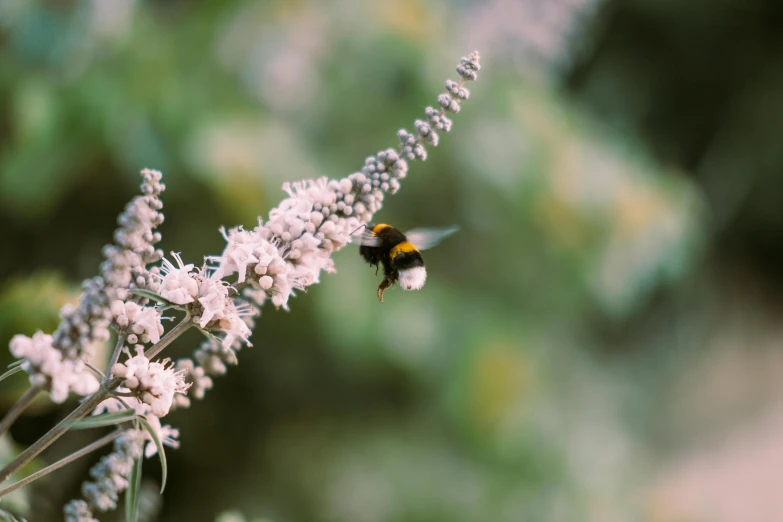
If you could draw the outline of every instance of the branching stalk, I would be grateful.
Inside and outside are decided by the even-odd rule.
[[[10,463],[0,471],[0,481],[5,481],[9,476],[17,471],[34,459],[38,455],[68,430],[73,422],[82,418],[88,414],[101,402],[110,395],[106,388],[101,388],[100,390],[89,397],[53,428],[19,455]],[[114,378],[110,383],[116,380],[118,386],[119,380]]]
[[[111,374],[111,370],[114,365],[118,362],[120,354],[126,338],[124,334],[119,334],[118,332],[117,342],[107,369],[107,374]]]
[[[166,347],[178,337],[193,325],[190,314],[186,313],[185,317],[177,325],[164,335],[164,337],[157,343],[145,352],[145,357],[150,360],[152,360],[156,356]]]
[[[0,489],[0,498],[62,467],[86,455],[107,445],[124,432],[121,430],[116,430],[111,433],[99,439],[79,450],[48,466],[4,488]]]
[[[39,386],[33,385],[20,397],[0,422],[0,437],[4,434],[24,411],[35,399],[39,392],[40,392],[44,389]]]

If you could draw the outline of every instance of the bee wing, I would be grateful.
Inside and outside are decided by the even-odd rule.
[[[381,243],[381,239],[370,230],[365,228],[361,235],[355,235],[351,236],[351,242],[354,244],[358,244],[363,246],[378,247]]]
[[[425,250],[433,247],[445,238],[460,230],[458,226],[454,225],[453,226],[441,228],[419,228],[408,231],[405,235],[408,241],[414,245],[419,250]]]

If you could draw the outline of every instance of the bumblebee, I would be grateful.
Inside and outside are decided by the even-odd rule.
[[[417,290],[423,287],[426,280],[426,269],[420,251],[433,247],[443,239],[457,231],[458,227],[454,226],[440,229],[430,228],[423,228],[411,230],[404,234],[397,229],[387,224],[366,225],[361,236],[356,236],[360,245],[360,254],[369,265],[374,266],[378,275],[379,266],[383,266],[384,277],[377,290],[377,295],[381,303],[385,291],[399,281],[401,287],[405,290]]]

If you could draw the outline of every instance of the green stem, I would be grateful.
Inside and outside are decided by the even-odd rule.
[[[34,401],[39,392],[43,391],[43,388],[34,384],[20,397],[0,422],[0,437],[4,434],[29,405]]]
[[[0,471],[0,482],[4,481],[12,474],[20,469],[32,460],[68,430],[72,423],[82,418],[88,414],[101,402],[110,395],[106,387],[102,387],[101,389],[89,397],[53,428],[19,455],[10,463]],[[119,385],[120,379],[113,379],[109,384]]]
[[[123,346],[126,338],[124,334],[118,333],[117,341],[110,361],[106,373],[110,375],[113,367],[118,361]]]
[[[157,343],[145,352],[145,357],[150,360],[157,355],[180,335],[192,326],[194,326],[189,313],[186,313],[185,317],[177,325],[164,335],[164,337]]]
[[[121,430],[116,430],[79,450],[48,466],[4,488],[0,489],[0,498],[60,468],[110,443],[124,432]]]

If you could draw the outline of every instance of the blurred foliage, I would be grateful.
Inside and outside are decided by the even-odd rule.
[[[141,167],[160,168],[167,184],[162,246],[194,263],[223,249],[218,226],[251,225],[281,198],[281,182],[326,175],[337,178],[360,168],[365,156],[395,144],[395,130],[410,125],[439,94],[458,57],[478,47],[484,68],[453,128],[425,163],[413,165],[400,193],[388,200],[378,219],[402,228],[458,224],[462,231],[425,255],[430,276],[422,292],[391,291],[382,306],[376,302],[374,274],[349,247],[335,256],[338,272],[293,301],[291,313],[265,309],[249,350],[203,401],[169,419],[182,429],[182,447],[169,455],[170,477],[158,520],[242,520],[246,519],[375,521],[680,520],[647,495],[652,476],[687,436],[688,418],[710,401],[681,406],[671,390],[690,396],[688,373],[711,365],[702,355],[722,321],[723,277],[712,256],[712,216],[728,219],[690,163],[647,147],[658,142],[615,115],[637,115],[632,86],[596,89],[590,80],[624,77],[626,62],[602,64],[617,7],[636,3],[586,1],[459,2],[407,0],[400,2],[181,2],[5,0],[0,5],[0,337],[56,328],[58,307],[73,297],[79,281],[94,274],[118,213],[133,195]],[[55,520],[59,506],[78,492],[78,473],[30,489],[41,500],[30,520]],[[34,410],[11,431],[18,440],[32,441],[55,419]],[[171,358],[188,353],[200,339],[194,334],[171,348]],[[739,291],[725,305],[752,303]],[[156,480],[156,466],[146,466],[149,480]]]
[[[3,504],[0,508],[0,520],[4,520],[7,518],[10,522],[14,520],[13,516],[19,516],[20,513],[25,513],[29,512],[31,504],[31,497],[28,491],[24,489],[20,489],[10,493],[3,498]],[[0,438],[0,466],[4,466],[9,463],[24,449],[12,441],[7,434],[3,434]],[[43,467],[40,460],[36,459],[19,471],[11,475],[10,480],[15,481],[19,480],[30,474],[39,470]]]
[[[273,522],[268,519],[262,518],[258,518],[251,520],[247,520],[241,513],[234,511],[228,511],[220,514],[215,520],[215,522]]]
[[[32,335],[38,330],[53,332],[59,321],[58,310],[67,302],[73,302],[79,297],[75,289],[68,291],[62,277],[54,272],[38,272],[26,278],[8,280],[0,291],[0,339],[9,340],[16,334]],[[0,402],[4,408],[9,408],[28,387],[29,381],[26,373],[20,373],[3,382],[5,391]],[[49,409],[54,405],[43,396],[39,396],[31,406],[31,412]],[[15,360],[9,351],[3,351],[0,357],[0,367],[4,368]]]
[[[67,302],[73,302],[79,297],[75,288],[68,291],[61,276],[54,272],[38,272],[24,279],[8,280],[4,286],[0,299],[0,334],[4,338],[9,338],[18,333],[31,335],[37,330],[51,331],[55,329],[59,322],[58,310]],[[10,358],[10,354],[4,354],[3,357]],[[10,359],[3,359],[10,363]]]

